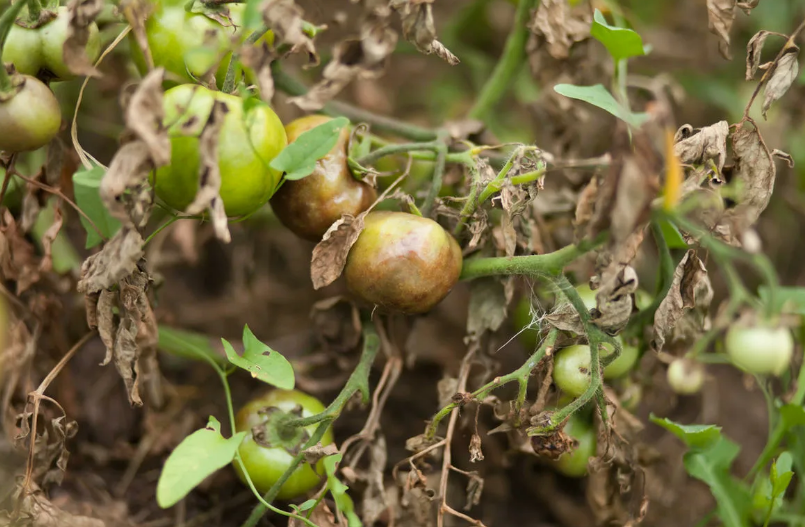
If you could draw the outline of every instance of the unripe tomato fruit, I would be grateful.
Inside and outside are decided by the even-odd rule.
[[[67,7],[61,6],[56,9],[56,18],[37,28],[25,28],[13,23],[9,31],[6,43],[3,49],[2,62],[12,62],[19,73],[34,76],[43,71],[47,72],[57,80],[69,80],[76,77],[66,65],[63,56],[67,37],[69,12]],[[85,47],[85,56],[93,64],[100,54],[101,40],[97,25],[93,21],[88,27],[89,34],[87,43]]]
[[[264,495],[279,479],[291,464],[297,452],[314,432],[318,423],[304,428],[305,434],[300,433],[297,437],[284,439],[267,437],[264,424],[271,418],[285,417],[301,408],[301,415],[295,412],[292,417],[306,417],[323,412],[325,408],[321,402],[312,396],[296,390],[282,390],[276,389],[252,400],[240,409],[236,416],[236,432],[248,432],[239,448],[239,453],[252,481],[259,492]],[[296,498],[310,491],[318,485],[324,472],[323,465],[319,460],[315,468],[303,463],[299,465],[282,487],[277,497],[284,500]],[[321,439],[322,447],[333,443],[333,432],[329,428]],[[238,463],[234,461],[233,465],[240,479],[245,483],[245,477]],[[274,443],[270,447],[264,446],[255,440],[255,430],[262,442]]]
[[[597,307],[596,292],[591,289],[589,285],[585,283],[578,286],[576,288],[577,291],[588,310],[591,310]]]
[[[582,417],[577,414],[573,414],[568,420],[563,430],[567,434],[578,441],[578,446],[571,452],[565,454],[555,461],[554,465],[557,470],[564,475],[570,477],[582,477],[587,474],[588,459],[596,455],[597,439],[596,433],[592,423],[585,421]]]
[[[733,325],[727,333],[725,343],[727,353],[735,366],[747,372],[755,374],[780,376],[788,367],[793,354],[794,342],[790,331],[784,327],[772,327],[761,325],[750,327]]]
[[[48,87],[36,78],[25,75],[15,75],[12,79],[12,83],[17,84],[16,93],[6,100],[0,100],[0,151],[13,153],[37,149],[49,143],[57,134],[61,126],[61,112],[57,99]]]
[[[692,395],[699,392],[704,384],[705,376],[704,366],[700,363],[692,360],[682,358],[674,360],[669,366],[667,373],[667,381],[674,392],[681,395]]]
[[[360,299],[387,311],[411,314],[427,312],[442,300],[458,281],[463,262],[461,250],[455,239],[433,220],[401,212],[371,212],[365,217],[364,228],[349,253],[344,272],[349,289]]]
[[[200,158],[199,151],[199,137],[217,101],[224,103],[228,109],[219,133],[218,148],[218,164],[221,176],[220,194],[228,216],[239,216],[252,213],[266,203],[279,183],[282,174],[269,167],[269,163],[287,144],[285,132],[281,122],[269,105],[254,101],[245,109],[243,100],[235,96],[213,91],[197,85],[182,85],[166,90],[164,97],[165,121],[171,141],[171,163],[159,168],[152,180],[157,196],[174,209],[185,210],[195,197],[199,183]]]
[[[577,397],[584,393],[591,382],[591,360],[590,347],[586,345],[575,345],[559,350],[556,354],[554,360],[553,379],[556,386],[569,395]],[[635,346],[622,345],[621,355],[614,361],[604,368],[604,378],[608,380],[619,378],[631,370],[637,361],[639,351]],[[600,354],[601,358],[608,356],[612,352],[611,347],[604,345]]]
[[[300,180],[284,182],[271,200],[271,206],[278,219],[288,228],[298,236],[312,241],[319,241],[330,226],[344,214],[356,216],[370,207],[378,195],[373,187],[354,178],[347,164],[347,149],[350,131],[345,127],[341,131],[338,141],[329,153],[318,161],[312,174]],[[326,116],[310,115],[293,121],[285,127],[289,143],[295,141],[301,134],[330,120]]]

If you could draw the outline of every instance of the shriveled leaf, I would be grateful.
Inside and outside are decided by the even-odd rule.
[[[21,520],[24,527],[104,527],[108,525],[104,521],[86,516],[74,515],[55,506],[48,498],[45,493],[41,491],[37,485],[31,484],[32,488],[19,497],[18,506],[19,514],[12,519],[9,512],[0,510],[0,525],[17,525],[16,521]]]
[[[638,278],[635,269],[628,265],[616,264],[615,268],[603,274],[600,285],[596,293],[597,310],[592,318],[593,322],[604,330],[613,331],[620,331],[628,322],[634,307],[632,297],[638,287]]]
[[[211,416],[206,427],[195,432],[183,440],[173,451],[165,462],[157,485],[156,498],[160,507],[167,508],[176,504],[205,479],[216,471],[232,462],[241,443],[247,432],[240,432],[227,439],[221,435],[219,422]]]
[[[205,209],[209,211],[216,237],[225,243],[229,243],[231,239],[228,227],[228,222],[223,202],[220,196],[221,176],[218,160],[218,145],[221,131],[228,108],[224,102],[215,100],[208,119],[199,137],[199,187],[192,203],[187,207],[186,212],[191,215],[201,214]]]
[[[456,65],[460,62],[458,58],[436,39],[436,34],[432,10],[433,0],[391,0],[389,5],[398,12],[402,22],[404,37],[416,47],[422,54],[435,54],[451,65]]]
[[[86,48],[91,32],[91,25],[101,12],[104,4],[103,0],[71,0],[68,5],[67,33],[64,41],[63,58],[69,70],[76,75],[91,76],[100,76],[100,72],[96,70],[87,55]]]
[[[347,257],[351,248],[357,240],[364,227],[364,220],[367,212],[364,212],[355,217],[345,214],[331,226],[313,250],[311,262],[311,278],[315,289],[319,289],[332,283],[340,276],[346,264]]]
[[[148,220],[152,201],[148,189],[148,176],[154,168],[147,143],[136,140],[122,146],[116,153],[109,167],[100,183],[99,193],[105,208],[111,216],[128,228],[142,227]]]
[[[762,51],[766,38],[769,36],[770,32],[762,29],[751,38],[747,45],[746,70],[745,80],[752,80],[754,77],[761,62]]]
[[[682,259],[675,270],[673,280],[668,294],[663,300],[655,313],[652,346],[655,350],[660,351],[677,323],[687,311],[697,307],[706,307],[712,298],[712,290],[706,268],[697,255],[695,250],[689,250]]]
[[[633,126],[638,127],[646,120],[645,114],[636,114],[629,111],[620,104],[602,84],[598,84],[590,86],[579,86],[568,84],[558,84],[554,86],[554,90],[561,95],[586,102],[602,109]]]
[[[495,331],[500,328],[506,318],[508,305],[512,296],[508,295],[503,281],[495,277],[489,277],[473,280],[470,285],[470,294],[469,311],[467,323],[467,335],[475,337],[479,337],[487,331]]]
[[[149,154],[155,167],[167,165],[171,158],[171,143],[163,123],[164,119],[163,93],[162,86],[165,76],[165,69],[157,68],[144,77],[129,100],[126,108],[125,119],[127,128],[133,132],[136,137],[148,145]]]
[[[793,45],[786,48],[782,56],[777,62],[772,73],[770,78],[764,88],[764,99],[762,107],[762,112],[765,120],[767,113],[773,102],[781,98],[788,91],[798,74],[798,56],[799,48]]]
[[[111,287],[130,274],[136,269],[138,262],[143,254],[143,238],[136,230],[123,228],[104,246],[103,250],[87,258],[82,266],[81,278],[77,286],[78,291],[82,293],[95,293]]]
[[[683,125],[675,134],[674,153],[683,164],[701,164],[709,160],[715,161],[719,171],[723,169],[726,158],[726,140],[729,133],[729,124],[725,121],[721,121],[712,125],[696,130],[689,125]]]
[[[760,215],[769,203],[774,186],[776,174],[776,168],[771,155],[766,148],[760,135],[756,129],[744,126],[733,134],[732,139],[733,156],[735,160],[735,167],[733,171],[733,180],[739,185],[740,191],[735,207],[726,212],[725,219],[731,226],[733,235],[738,235],[756,222]]]
[[[556,59],[562,60],[568,58],[570,49],[574,43],[584,40],[590,36],[591,15],[588,8],[572,8],[566,0],[542,0],[529,24],[530,31],[534,34],[543,37],[547,43],[547,49],[549,54]]]
[[[53,249],[54,243],[63,225],[63,216],[58,202],[51,201],[46,209],[42,211],[39,217],[52,216],[51,224],[47,227],[40,240],[43,252],[42,259],[40,263],[40,270],[43,272],[49,272],[54,268],[53,253]]]
[[[290,45],[292,53],[301,52],[307,54],[309,65],[318,65],[319,58],[312,40],[304,31],[303,10],[292,0],[265,0],[261,6],[264,23],[275,33],[275,43],[284,43]]]
[[[590,30],[590,34],[605,46],[613,58],[616,62],[620,60],[635,56],[640,56],[645,54],[642,39],[639,34],[632,30],[627,28],[617,27],[609,25],[601,12],[595,8],[593,24]]]
[[[277,171],[285,172],[285,180],[299,180],[313,173],[317,161],[329,153],[337,142],[343,128],[349,124],[349,120],[343,116],[325,122],[316,127],[306,131],[286,147],[271,161],[270,166]]]
[[[253,70],[256,80],[261,100],[270,104],[274,94],[274,82],[270,67],[272,62],[277,58],[265,41],[257,44],[249,46],[244,46],[241,52],[241,60],[245,66]]]
[[[89,220],[80,214],[80,221],[87,234],[85,247],[88,249],[100,244],[103,240],[96,229],[100,230],[102,235],[108,239],[112,238],[121,227],[121,222],[110,214],[104,205],[100,195],[101,182],[106,172],[103,167],[97,166],[89,169],[82,168],[73,175],[73,186],[76,204],[88,216]]]
[[[243,340],[244,352],[240,356],[227,340],[221,338],[228,361],[236,366],[248,371],[256,379],[282,389],[293,389],[295,382],[294,372],[292,366],[284,356],[256,338],[246,324],[243,333]]]
[[[727,60],[731,60],[731,55],[729,51],[730,39],[729,35],[735,16],[736,0],[707,0],[708,21],[709,31],[719,37],[719,50],[722,56]]]
[[[323,458],[337,454],[339,451],[335,444],[330,444],[322,447],[320,442],[318,444],[304,450],[303,451],[305,463],[314,466]]]

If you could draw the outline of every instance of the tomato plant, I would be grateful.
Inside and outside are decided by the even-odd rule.
[[[414,215],[398,212],[372,212],[365,217],[363,230],[350,250],[344,271],[348,287],[360,300],[385,310],[410,314],[428,312],[445,297],[457,282],[462,269],[462,254],[456,240],[435,221]]]
[[[345,127],[341,131],[338,141],[328,153],[316,163],[313,173],[299,180],[293,181],[285,181],[271,200],[272,209],[281,222],[298,236],[318,242],[330,226],[344,214],[356,216],[368,208],[375,200],[377,195],[373,187],[354,178],[347,164],[347,145],[349,138],[349,130]],[[293,142],[303,133],[321,124],[330,121],[328,117],[313,115],[294,120],[285,127],[289,143]]]
[[[289,416],[306,417],[323,412],[325,408],[317,399],[297,390],[273,390],[267,394],[251,400],[238,411],[236,419],[236,430],[248,432],[239,448],[240,456],[247,471],[256,488],[262,493],[266,493],[290,466],[294,457],[299,451],[306,438],[314,433],[315,425],[302,429],[295,429],[287,436],[282,435],[277,426],[271,427],[269,423],[280,423]],[[292,499],[303,495],[320,483],[323,473],[321,461],[314,467],[305,464],[297,468],[283,485],[277,496],[280,499]],[[328,430],[320,441],[324,447],[333,442],[332,432]],[[246,481],[238,463],[233,465],[241,480]]]
[[[217,101],[227,107],[219,133],[217,158],[221,177],[220,195],[228,216],[238,216],[250,214],[265,204],[280,182],[281,173],[269,167],[269,163],[287,144],[286,135],[281,122],[269,105],[256,101],[246,104],[240,98],[192,85],[180,85],[167,91],[164,98],[165,116],[172,147],[170,164],[157,170],[152,179],[157,196],[176,210],[184,210],[193,200],[199,187],[201,159],[198,140]]]
[[[753,374],[778,376],[788,369],[793,355],[794,343],[790,330],[784,327],[776,327],[760,324],[754,326],[747,326],[733,325],[727,332],[725,342],[726,350],[733,364],[745,371]]]
[[[56,80],[69,80],[75,77],[66,64],[64,58],[65,42],[68,37],[68,21],[69,15],[67,7],[62,6],[55,9],[55,17],[39,27],[29,28],[16,24],[11,26],[7,43],[4,47],[2,58],[4,62],[12,62],[19,73],[34,76],[42,72]],[[88,35],[85,47],[85,56],[93,64],[100,54],[101,39],[96,22],[91,22],[88,27]]]

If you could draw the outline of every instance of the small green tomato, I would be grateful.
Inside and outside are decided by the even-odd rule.
[[[689,359],[680,358],[673,361],[670,365],[667,371],[667,381],[674,392],[681,395],[692,395],[699,392],[704,384],[705,374],[704,366],[700,363]]]
[[[586,345],[575,345],[559,350],[556,355],[554,361],[553,379],[557,387],[566,393],[574,397],[581,396],[589,385],[591,376],[591,362],[590,347]],[[604,378],[609,380],[621,377],[630,371],[634,366],[638,357],[638,351],[636,347],[623,345],[620,337],[615,337],[622,345],[621,355],[604,369]],[[607,346],[603,346],[602,356],[605,357],[614,351]]]
[[[725,343],[727,353],[735,366],[749,373],[779,376],[787,369],[793,356],[794,342],[790,331],[784,327],[774,327],[762,325],[750,327],[736,325],[731,327],[727,333]]]

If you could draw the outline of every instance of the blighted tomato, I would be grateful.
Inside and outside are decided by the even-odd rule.
[[[354,178],[347,164],[347,151],[349,131],[345,126],[341,131],[338,141],[329,153],[317,162],[313,173],[303,179],[295,181],[285,181],[271,200],[271,207],[280,221],[298,236],[313,241],[319,241],[330,226],[344,214],[356,216],[367,209],[375,200],[377,195],[373,187]],[[289,143],[295,141],[301,134],[330,120],[328,116],[312,115],[295,120],[285,127]]]
[[[455,239],[433,220],[401,212],[370,212],[365,219],[365,226],[349,253],[344,272],[349,289],[360,299],[387,311],[411,314],[428,312],[447,295],[459,279],[463,262],[461,250]]]

